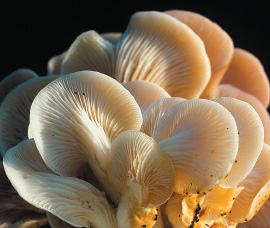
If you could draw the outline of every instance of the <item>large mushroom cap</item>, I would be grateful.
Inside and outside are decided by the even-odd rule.
[[[235,159],[238,148],[238,137],[236,124],[234,119],[228,110],[216,102],[200,99],[195,99],[191,100],[183,101],[167,111],[160,120],[154,133],[154,138],[160,147],[171,158],[176,170],[176,179],[175,192],[182,194],[189,192],[193,193],[211,189],[220,183],[229,172]]]
[[[263,107],[268,107],[270,98],[269,80],[259,59],[249,52],[239,48],[235,48],[233,57],[230,65],[223,78],[221,82],[223,84],[230,84],[242,90],[247,92],[258,98],[258,100],[265,106]]]
[[[66,176],[77,176],[80,172],[82,167],[88,162],[92,169],[105,171],[110,165],[111,160],[110,149],[111,143],[118,134],[127,130],[139,130],[141,126],[142,120],[140,109],[135,100],[127,90],[119,83],[113,79],[103,74],[97,72],[83,71],[64,76],[51,83],[40,92],[36,97],[31,107],[30,118],[31,133],[46,164],[54,171],[59,174]]]
[[[203,42],[208,56],[210,61],[211,67],[211,77],[209,82],[206,87],[201,96],[204,98],[208,98],[209,95],[221,81],[223,76],[229,65],[233,54],[234,47],[233,42],[229,35],[218,25],[202,15],[192,12],[181,10],[173,10],[164,12],[174,17],[188,26],[201,38]]]

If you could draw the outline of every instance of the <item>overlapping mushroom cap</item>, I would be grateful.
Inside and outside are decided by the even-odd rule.
[[[268,204],[262,205],[267,199],[270,191],[268,161],[270,118],[266,110],[269,103],[269,81],[258,59],[244,50],[235,48],[229,35],[216,24],[199,14],[177,10],[164,12],[140,12],[133,15],[127,29],[123,34],[117,33],[101,34],[91,31],[81,34],[66,52],[51,59],[48,64],[48,73],[67,75],[60,78],[50,76],[32,79],[18,87],[1,104],[0,133],[1,152],[4,156],[4,166],[8,177],[20,196],[33,206],[27,208],[37,213],[46,211],[51,227],[156,227],[234,227],[249,220],[254,225],[268,213]],[[11,75],[3,84],[20,73],[23,81],[37,76],[30,71],[26,70]],[[8,181],[4,174],[0,183]],[[13,194],[15,199],[19,199],[19,195]],[[194,99],[199,97],[213,100]],[[10,193],[15,192],[13,188],[9,188]]]

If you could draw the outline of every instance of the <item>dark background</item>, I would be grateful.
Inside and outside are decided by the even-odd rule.
[[[168,0],[159,2],[157,1],[128,1],[124,4],[116,1],[105,2],[100,0],[94,1],[59,1],[55,0],[54,2],[37,0],[35,4],[24,1],[20,3],[10,1],[7,5],[0,7],[0,65],[1,69],[0,78],[3,77],[20,68],[30,68],[40,75],[45,75],[49,58],[64,51],[68,48],[78,35],[87,30],[94,30],[99,33],[110,32],[123,32],[128,24],[130,16],[137,11],[141,11],[154,10],[161,11],[173,9],[181,9],[193,11],[202,14],[220,25],[232,38],[236,47],[240,47],[251,52],[260,59],[268,75],[270,75],[270,37],[269,33],[270,23],[269,8],[266,1],[202,1],[172,1]]]

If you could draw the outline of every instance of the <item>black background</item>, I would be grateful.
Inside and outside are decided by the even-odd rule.
[[[45,75],[49,58],[66,50],[78,35],[87,30],[94,30],[99,33],[110,32],[123,32],[128,24],[130,16],[137,11],[141,11],[154,10],[161,11],[173,9],[181,9],[193,11],[202,14],[220,25],[232,38],[236,47],[240,47],[251,52],[260,59],[268,75],[270,75],[270,37],[269,33],[270,23],[269,8],[266,1],[206,1],[159,1],[128,1],[124,4],[120,2],[114,1],[107,2],[99,0],[95,1],[41,1],[40,0],[33,3],[22,1],[19,3],[10,1],[4,6],[0,7],[0,61],[1,73],[0,77],[4,77],[19,68],[30,68],[40,75]]]

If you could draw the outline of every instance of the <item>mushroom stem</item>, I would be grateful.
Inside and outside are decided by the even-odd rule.
[[[145,227],[150,228],[154,226],[156,222],[157,218],[157,209],[155,205],[151,204],[146,205],[147,200],[148,196],[148,191],[147,187],[140,184],[131,179],[128,179],[126,190],[121,199],[117,212],[117,219],[119,228],[138,228]]]

